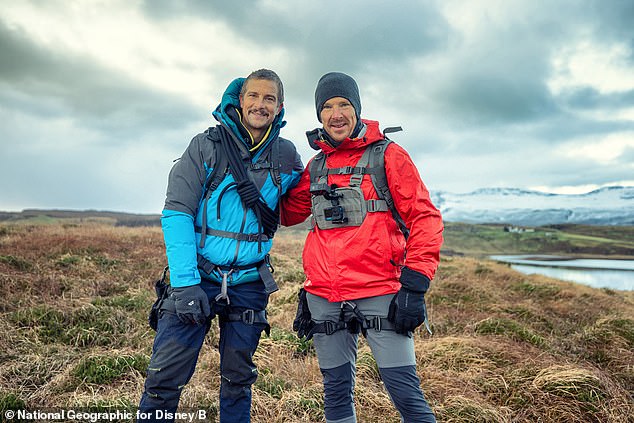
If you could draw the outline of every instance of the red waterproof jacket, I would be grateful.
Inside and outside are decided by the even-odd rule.
[[[322,230],[315,225],[308,234],[303,251],[303,265],[307,279],[304,285],[306,291],[334,302],[396,293],[400,288],[399,279],[402,265],[424,274],[431,280],[438,266],[443,227],[441,215],[432,202],[415,166],[407,152],[395,143],[391,143],[385,151],[385,167],[388,184],[396,207],[411,232],[407,242],[389,211],[368,213],[362,225]],[[377,121],[363,120],[366,129],[361,138],[344,140],[336,149],[320,139],[317,144],[327,156],[326,167],[333,168],[355,166],[368,145],[384,138]],[[311,213],[311,204],[309,164],[296,187],[289,191],[282,201],[281,216],[283,225],[289,226],[303,222]],[[379,199],[369,176],[364,175],[361,187],[366,199]],[[349,185],[350,175],[328,175],[328,184]]]

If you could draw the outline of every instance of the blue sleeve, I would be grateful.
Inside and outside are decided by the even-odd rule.
[[[166,253],[170,270],[170,282],[173,287],[181,287],[195,285],[200,283],[200,276],[197,265],[197,252],[193,218],[191,215],[182,212],[165,209],[164,208],[161,221],[166,249]]]

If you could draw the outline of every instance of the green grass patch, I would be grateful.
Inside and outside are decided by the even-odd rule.
[[[83,382],[90,384],[108,384],[125,377],[131,372],[137,372],[143,374],[146,370],[150,360],[144,355],[125,355],[113,357],[105,356],[94,356],[83,359],[73,370],[72,375]]]
[[[283,343],[292,346],[294,349],[296,354],[303,355],[314,355],[316,354],[312,341],[313,340],[307,341],[303,338],[302,339],[298,338],[295,332],[290,332],[286,330],[272,326],[270,334],[270,338],[274,341]]]
[[[142,297],[136,297],[125,295],[120,296],[110,297],[101,297],[93,299],[91,303],[97,307],[102,306],[106,306],[118,308],[128,311],[136,311],[148,309],[149,310],[150,305],[150,301]]]
[[[619,318],[613,318],[600,320],[591,326],[584,329],[581,339],[586,350],[585,357],[600,365],[608,365],[613,361],[618,358],[618,348],[634,349],[634,323],[631,319]]]
[[[69,254],[65,254],[59,258],[56,262],[56,265],[60,267],[68,268],[77,265],[81,262],[81,257]]]
[[[527,281],[523,281],[509,285],[510,289],[525,294],[541,298],[554,298],[560,293],[561,289],[557,286],[542,284],[537,284],[531,283]]]
[[[476,275],[481,276],[489,274],[493,273],[492,272],[492,270],[488,267],[479,263],[478,263],[474,272]]]
[[[634,348],[634,321],[630,319],[620,318],[615,319],[611,319],[606,321],[605,325],[609,328],[616,334],[626,340],[628,344],[631,348]]]
[[[27,328],[35,328],[42,342],[48,344],[58,342],[65,344],[83,347],[92,346],[111,346],[125,344],[130,331],[136,322],[123,311],[107,307],[86,307],[70,311],[62,311],[45,306],[39,306],[14,312],[9,316],[12,321],[20,327]]]
[[[0,255],[0,263],[4,263],[9,265],[18,270],[23,271],[27,271],[33,268],[33,264],[26,260],[10,255]]]
[[[302,269],[292,268],[284,269],[276,268],[275,277],[280,279],[280,281],[289,282],[303,283],[305,279],[305,275]]]
[[[296,395],[289,396],[285,404],[285,408],[292,410],[292,415],[286,420],[290,422],[303,421],[315,421],[319,422],[324,421],[324,410],[323,393],[321,388],[314,388],[316,389],[311,389],[296,391]],[[301,416],[302,420],[297,420],[293,418],[295,416]]]
[[[4,416],[4,412],[8,410],[20,410],[26,408],[26,403],[19,397],[13,393],[4,393],[0,395],[0,416]],[[1,421],[3,417],[0,417]]]
[[[501,335],[508,336],[515,340],[524,341],[536,346],[541,347],[545,345],[545,339],[519,323],[513,320],[504,318],[488,318],[482,321],[481,321],[476,324],[476,333],[483,335]]]
[[[542,391],[564,398],[568,398],[576,400],[582,403],[597,403],[607,398],[608,395],[599,378],[593,374],[585,370],[562,366],[553,366],[553,367],[542,370],[533,381],[533,385]]]
[[[283,379],[276,376],[272,374],[271,370],[264,368],[265,369],[260,369],[260,373],[257,380],[256,379],[255,387],[261,391],[264,392],[274,398],[280,399],[284,391],[292,387],[291,385]]]
[[[95,263],[101,270],[106,271],[114,269],[118,265],[119,261],[114,259],[110,259],[101,255],[96,255],[91,257],[90,255],[89,260]]]

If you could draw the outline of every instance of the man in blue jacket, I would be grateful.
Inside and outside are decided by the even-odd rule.
[[[279,198],[298,182],[303,166],[294,144],[278,135],[284,125],[283,84],[276,73],[262,68],[245,78],[238,78],[229,85],[213,115],[219,123],[193,138],[187,149],[171,170],[162,218],[162,225],[170,274],[170,287],[160,309],[153,351],[139,408],[139,421],[173,421],[182,390],[193,374],[201,347],[214,317],[218,316],[220,328],[220,419],[222,423],[250,421],[251,387],[257,377],[257,370],[252,359],[263,330],[269,330],[265,312],[270,293],[277,289],[269,268],[268,256],[278,224]]]

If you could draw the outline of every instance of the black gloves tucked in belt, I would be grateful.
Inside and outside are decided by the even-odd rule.
[[[394,323],[396,332],[400,334],[407,334],[422,324],[423,324],[426,318],[426,309],[424,296],[430,284],[430,280],[426,275],[403,266],[400,281],[402,286],[393,299],[389,307],[388,320]]]
[[[206,323],[207,318],[211,315],[211,311],[208,296],[199,284],[191,286],[173,288],[173,295],[175,302],[175,311],[178,317],[183,323],[190,324],[197,324],[202,325]]]
[[[300,339],[306,336],[306,341],[310,340],[313,334],[312,330],[316,323],[314,323],[309,309],[305,291],[302,287],[298,294],[298,306],[295,318],[293,324],[293,330],[297,332],[297,335]]]

